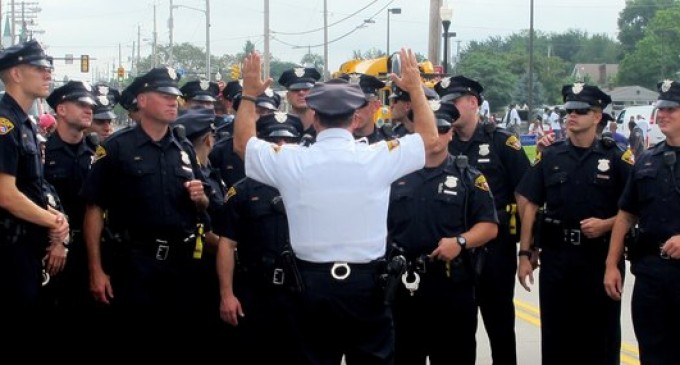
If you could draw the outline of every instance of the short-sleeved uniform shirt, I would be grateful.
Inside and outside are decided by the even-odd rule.
[[[355,141],[351,133],[345,129],[331,128],[319,133],[315,144],[305,147],[287,145],[277,146],[252,137],[247,143],[245,166],[247,176],[278,189],[281,193],[288,215],[292,248],[298,257],[304,260],[315,262],[345,261],[358,263],[370,261],[383,256],[385,252],[386,224],[390,187],[393,181],[424,166],[425,152],[422,137],[418,134],[411,135],[392,141],[385,141],[370,145]]]

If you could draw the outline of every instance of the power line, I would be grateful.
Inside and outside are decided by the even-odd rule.
[[[335,22],[328,25],[328,28],[338,24],[354,16],[377,2],[379,0],[375,0],[368,4],[364,7]],[[270,32],[283,35],[302,35],[316,32],[326,29],[323,27],[313,29],[309,30],[300,32],[278,32],[273,30]],[[394,1],[395,0],[391,0],[390,3]]]

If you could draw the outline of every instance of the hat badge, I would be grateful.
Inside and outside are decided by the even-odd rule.
[[[172,80],[176,80],[177,76],[176,71],[171,67],[167,67],[167,71],[168,75]]]
[[[353,74],[349,75],[349,84],[354,85],[359,85],[360,83],[361,75],[359,74]]]
[[[582,91],[584,87],[584,83],[580,82],[576,82],[572,87],[572,91],[574,94],[578,94]]]
[[[103,106],[108,106],[109,104],[109,100],[107,95],[98,95],[97,98],[98,102]]]
[[[441,87],[445,89],[449,87],[450,85],[451,79],[450,77],[446,77],[442,79],[441,79],[440,83]]]
[[[436,111],[435,112],[439,110],[441,106],[441,104],[440,100],[428,100],[428,103],[432,111]]]
[[[267,88],[266,90],[265,88],[264,94],[268,97],[272,97],[274,94],[273,90],[271,88]]]
[[[283,112],[275,112],[274,115],[275,120],[280,123],[284,123],[286,122],[288,118],[287,113]]]
[[[201,90],[205,91],[208,90],[209,86],[209,81],[205,80],[200,80],[199,83]]]
[[[89,92],[93,91],[92,90],[92,88],[89,82],[83,81],[85,82],[81,82],[84,88]]]
[[[301,67],[299,68],[294,68],[294,73],[298,78],[303,77],[305,73],[305,69]]]
[[[109,91],[109,87],[107,86],[97,86],[98,94],[103,95],[108,95]]]
[[[664,92],[664,93],[669,91],[673,83],[673,80],[667,79],[665,79],[662,83],[661,87],[661,91]]]

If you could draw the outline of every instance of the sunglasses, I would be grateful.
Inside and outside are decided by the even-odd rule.
[[[452,127],[450,126],[437,126],[438,135],[439,134],[445,134],[451,131]]]
[[[566,113],[568,114],[575,113],[578,115],[587,115],[590,111],[591,113],[592,109],[584,108],[586,109],[566,109]]]
[[[264,140],[271,143],[279,143],[277,142],[282,141],[286,144],[297,144],[301,141],[299,137],[265,137]]]

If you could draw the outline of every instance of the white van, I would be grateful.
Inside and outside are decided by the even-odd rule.
[[[631,106],[624,109],[619,113],[616,120],[618,127],[617,133],[618,132],[628,138],[630,132],[628,126],[631,115],[637,122],[637,115],[641,115],[648,121],[650,128],[647,138],[647,146],[652,146],[666,139],[665,136],[661,132],[656,122],[657,108],[653,105],[643,105],[641,106]]]

